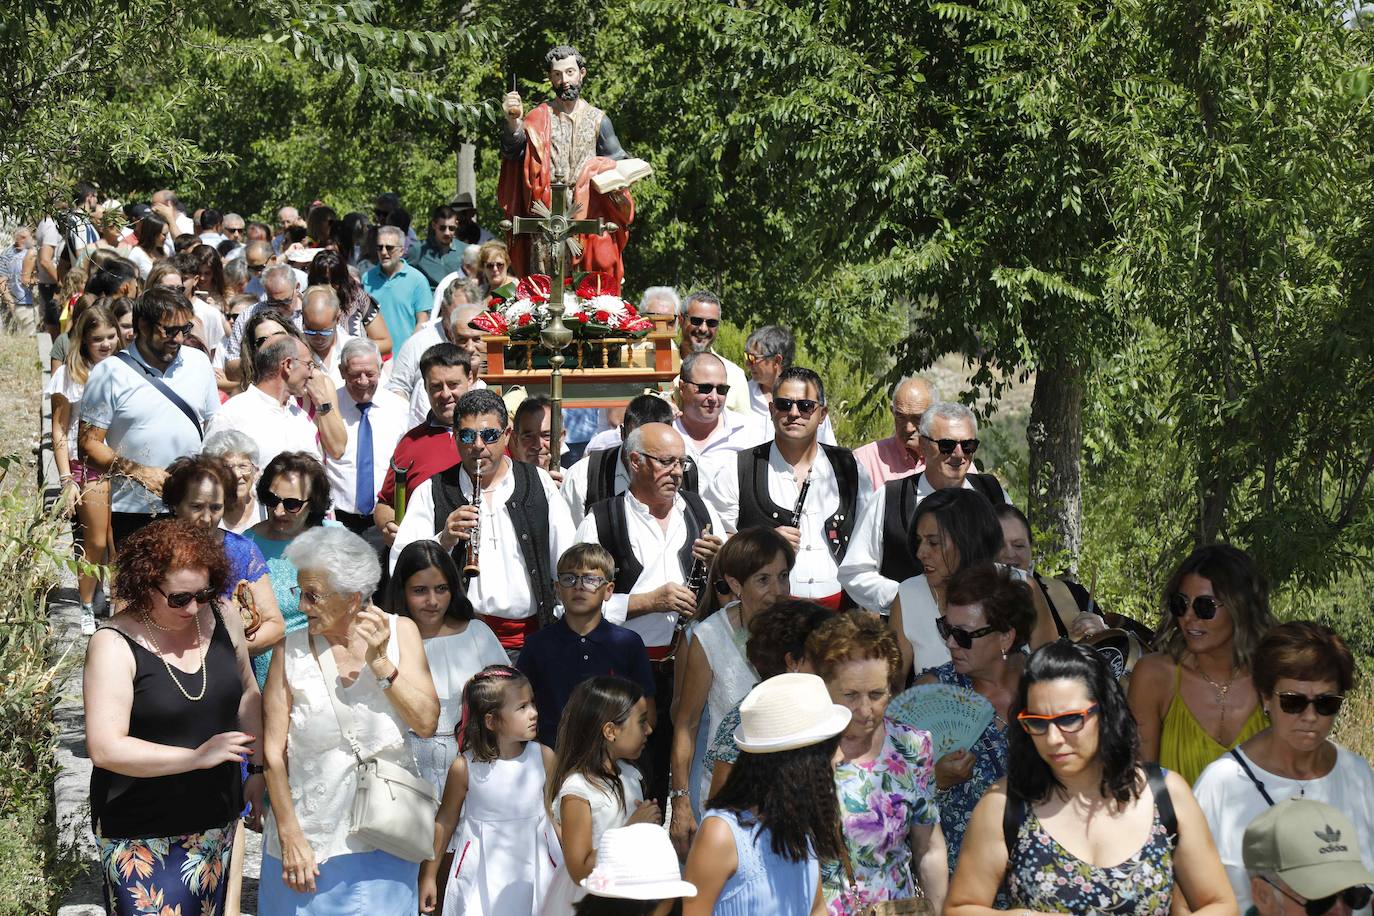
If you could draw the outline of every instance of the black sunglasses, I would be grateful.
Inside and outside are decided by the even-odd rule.
[[[1360,910],[1367,906],[1374,895],[1374,890],[1364,885],[1353,886],[1335,894],[1320,898],[1304,899],[1294,895],[1262,874],[1260,879],[1269,884],[1291,900],[1302,905],[1307,916],[1322,916],[1330,911],[1339,896],[1353,910]]]
[[[179,609],[187,606],[194,600],[200,605],[207,604],[215,598],[217,593],[213,587],[207,587],[195,592],[179,592],[167,593],[159,586],[155,586],[158,592],[163,595],[170,607]]]
[[[947,455],[952,454],[957,446],[961,448],[966,455],[973,455],[978,449],[981,441],[977,439],[958,440],[945,438],[935,439],[929,436],[922,435],[922,438],[935,443],[940,453]]]
[[[183,325],[157,325],[165,337],[170,338],[175,338],[179,336],[189,336],[194,329],[194,323],[187,323]]]
[[[719,319],[711,319],[698,316],[692,316],[687,319],[693,327],[699,327],[704,324],[707,328],[713,329],[717,328],[720,322]]]
[[[484,444],[491,445],[499,441],[506,430],[495,428],[486,428],[479,430],[468,428],[464,428],[457,431],[458,441],[464,445],[471,445],[475,444],[479,436]]]
[[[1214,618],[1220,603],[1213,596],[1205,595],[1200,595],[1192,599],[1191,607],[1196,617],[1200,620],[1210,620]],[[1190,604],[1187,596],[1181,593],[1173,593],[1168,600],[1168,607],[1173,616],[1177,618],[1183,617],[1188,611]]]
[[[811,399],[794,399],[775,396],[772,400],[772,406],[781,414],[789,414],[795,406],[802,417],[808,417],[812,415],[819,405],[818,401]]]
[[[280,505],[289,513],[294,514],[300,512],[306,504],[307,500],[296,498],[287,498],[281,497],[270,491],[266,495],[261,498],[262,503],[269,509],[273,509]]]
[[[949,625],[945,617],[939,617],[936,621],[936,627],[941,639],[947,641],[952,637],[957,645],[962,649],[967,650],[972,647],[973,640],[997,631],[997,627],[987,626],[971,631]]]
[[[260,273],[267,267],[266,263],[261,264],[247,264],[247,270],[252,273]]]
[[[722,397],[726,396],[731,387],[729,384],[719,384],[703,383],[683,382],[687,385],[695,388],[698,393],[703,395],[710,394],[713,390]]]
[[[1336,694],[1325,694],[1315,697],[1310,697],[1294,692],[1284,692],[1277,695],[1279,708],[1285,713],[1291,715],[1301,715],[1307,708],[1309,704],[1314,707],[1318,715],[1326,717],[1336,716],[1343,704],[1344,696]]]

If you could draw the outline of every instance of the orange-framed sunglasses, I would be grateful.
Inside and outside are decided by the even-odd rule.
[[[1075,733],[1081,730],[1089,716],[1097,713],[1100,707],[1097,703],[1084,709],[1050,716],[1029,714],[1023,711],[1017,715],[1017,720],[1028,734],[1038,736],[1045,735],[1052,723],[1062,733]]]

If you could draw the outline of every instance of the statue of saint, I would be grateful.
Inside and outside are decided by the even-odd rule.
[[[608,116],[581,98],[581,89],[587,73],[583,56],[573,46],[559,45],[545,55],[553,97],[525,113],[519,92],[509,92],[502,103],[506,117],[500,144],[502,163],[497,195],[507,217],[547,215],[551,204],[550,187],[556,175],[563,175],[572,191],[571,219],[604,219],[620,227],[612,234],[575,236],[581,253],[569,259],[569,266],[575,270],[605,272],[623,281],[622,252],[628,240],[628,227],[634,217],[634,202],[626,188],[603,194],[590,181],[594,176],[615,168],[616,160],[627,159]],[[512,276],[556,273],[550,243],[541,235],[507,235]]]

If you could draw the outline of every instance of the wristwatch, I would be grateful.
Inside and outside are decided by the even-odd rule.
[[[668,794],[669,799],[685,798],[689,796],[691,790],[684,788],[680,789],[671,789]]]
[[[378,676],[377,678],[379,686],[382,690],[387,690],[391,688],[399,676],[399,666],[393,666],[393,670],[389,675],[384,677]]]
[[[319,416],[326,415],[333,411],[334,407],[334,403],[326,402],[316,405],[316,415]]]

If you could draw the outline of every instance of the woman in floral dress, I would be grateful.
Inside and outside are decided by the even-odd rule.
[[[880,618],[863,612],[848,612],[825,622],[811,634],[806,643],[806,659],[825,681],[833,701],[849,708],[853,716],[839,743],[842,757],[835,774],[848,867],[829,861],[822,866],[822,888],[830,916],[856,914],[870,903],[913,898],[923,893],[938,913],[943,905],[948,879],[946,851],[936,806],[931,735],[885,718],[885,712],[892,695],[890,687],[902,664],[896,640]]]

